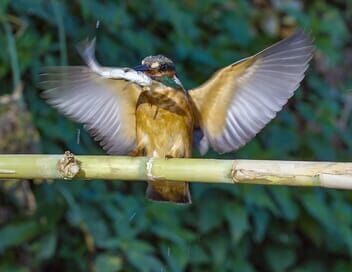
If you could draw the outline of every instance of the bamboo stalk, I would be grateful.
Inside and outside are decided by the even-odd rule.
[[[53,179],[70,178],[89,180],[93,179],[116,180],[126,180],[131,181],[152,179],[158,180],[182,181],[212,183],[243,183],[273,185],[315,186],[344,189],[352,189],[352,163],[332,162],[275,161],[263,160],[226,160],[204,159],[163,159],[140,157],[116,156],[83,156],[41,155],[0,155],[0,179]]]

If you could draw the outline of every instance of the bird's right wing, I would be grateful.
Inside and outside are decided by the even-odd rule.
[[[41,76],[41,87],[46,90],[43,95],[47,102],[56,108],[65,115],[78,122],[84,124],[95,140],[99,141],[103,148],[110,154],[127,154],[135,148],[136,130],[135,108],[138,98],[142,90],[140,86],[149,84],[150,78],[140,73],[129,68],[115,68],[101,67],[95,60],[94,56],[95,42],[85,43],[80,52],[88,66],[46,67]]]
[[[42,76],[41,86],[46,90],[43,95],[47,102],[56,108],[62,113],[77,122],[84,124],[95,140],[99,141],[103,148],[110,154],[126,154],[132,151],[135,145],[136,131],[135,108],[138,97],[142,89],[135,84],[124,80],[117,80],[105,78],[91,71],[88,67],[80,66],[69,66],[67,67],[46,67]]]

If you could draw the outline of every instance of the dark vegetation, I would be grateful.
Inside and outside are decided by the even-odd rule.
[[[351,161],[352,147],[351,127],[352,97],[349,90],[352,82],[352,5],[350,1],[267,1],[263,0],[243,1],[97,1],[55,1],[1,0],[0,5],[1,28],[0,33],[0,95],[11,94],[14,78],[21,79],[24,87],[22,99],[15,103],[0,104],[0,153],[62,153],[68,149],[77,154],[104,154],[99,147],[80,126],[59,115],[42,100],[37,86],[40,69],[46,65],[82,64],[74,45],[88,36],[97,35],[97,54],[101,64],[115,66],[135,66],[146,55],[161,53],[175,60],[179,77],[188,89],[200,84],[218,68],[254,53],[286,36],[294,29],[300,27],[312,31],[317,50],[302,86],[277,118],[249,144],[235,153],[222,156],[228,158]],[[145,183],[91,181],[85,182],[38,181],[0,181],[0,271],[270,271],[352,271],[352,194],[344,191],[279,187],[215,185],[199,184],[192,186],[193,206],[182,206],[151,203],[144,199]],[[15,62],[12,67],[8,44],[15,41],[18,58],[18,70]],[[207,157],[219,157],[215,153],[209,152]],[[78,145],[77,130],[81,130]],[[96,31],[96,21],[101,23]]]

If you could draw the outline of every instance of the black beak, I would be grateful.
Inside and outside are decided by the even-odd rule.
[[[142,64],[140,65],[139,65],[133,68],[135,71],[141,71],[142,72],[150,70],[148,66],[143,64]]]

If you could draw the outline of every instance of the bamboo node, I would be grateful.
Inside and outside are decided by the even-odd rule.
[[[152,171],[154,159],[153,157],[152,157],[148,159],[146,163],[146,172],[148,173],[146,173],[149,180],[153,181],[156,180],[156,176],[155,178],[154,175],[153,176]]]
[[[231,177],[233,182],[235,183],[239,183],[240,181],[240,180],[236,178],[237,172],[238,170],[236,168],[236,161],[234,161],[233,166],[231,170]]]
[[[74,156],[74,154],[69,151],[65,151],[64,156],[64,157],[59,160],[57,164],[57,169],[61,177],[66,180],[74,178],[76,175],[80,170],[80,165],[79,163]]]

